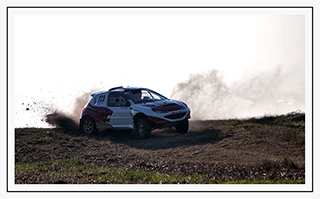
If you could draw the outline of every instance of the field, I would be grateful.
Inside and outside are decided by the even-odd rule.
[[[141,140],[136,136],[124,131],[101,131],[95,135],[85,135],[68,128],[50,128],[46,129],[34,128],[21,128],[15,129],[15,184],[22,184],[213,184],[218,183],[253,184],[257,183],[270,184],[305,184],[305,113],[293,112],[285,115],[275,116],[266,116],[261,118],[220,120],[216,121],[190,121],[190,130],[185,134],[178,134],[172,128],[153,131],[150,138]]]

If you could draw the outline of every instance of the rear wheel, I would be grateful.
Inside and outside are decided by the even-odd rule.
[[[138,134],[138,136],[142,139],[144,139],[150,137],[151,131],[151,126],[149,121],[145,118],[142,118],[138,120],[136,126],[136,130]]]
[[[188,131],[189,127],[189,123],[187,119],[184,120],[180,123],[175,126],[176,131],[180,133],[186,133]]]
[[[88,134],[93,134],[97,132],[96,124],[94,120],[92,120],[94,119],[90,117],[86,117],[82,119],[80,124],[80,128],[81,132]]]

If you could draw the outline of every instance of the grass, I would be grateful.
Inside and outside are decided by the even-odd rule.
[[[267,180],[262,179],[258,180],[246,179],[248,180],[233,180],[221,183],[224,184],[305,184],[305,180],[287,180],[283,179]],[[220,182],[219,184],[221,184]]]
[[[259,118],[241,119],[231,119],[221,124],[221,129],[224,129],[221,136],[228,137],[237,134],[247,134],[248,136],[261,137],[267,137],[271,139],[275,139],[280,142],[284,142],[297,143],[301,145],[305,145],[305,114],[298,111],[292,112],[278,116],[273,116],[267,115],[263,117]],[[206,127],[209,128],[216,128],[214,127]]]
[[[24,176],[22,181],[16,182],[16,183],[51,184],[57,183],[80,184],[304,184],[306,180],[296,179],[291,179],[287,180],[283,179],[276,179],[268,180],[260,178],[256,179],[234,180],[228,179],[216,181],[216,180],[208,178],[208,175],[195,173],[184,174],[179,172],[162,174],[154,171],[146,171],[131,168],[99,167],[92,166],[84,160],[73,159],[67,159],[51,161],[46,161],[34,163],[30,163],[16,164],[15,171],[15,176]]]
[[[50,144],[52,140],[52,139],[53,138],[49,137],[45,136],[47,137],[35,138],[34,142],[35,140],[35,143],[46,144]]]
[[[205,183],[205,176],[201,175],[193,174],[189,176],[185,176],[177,173],[168,175],[150,171],[136,170],[129,168],[117,168],[113,167],[109,168],[105,167],[93,167],[84,160],[70,159],[63,159],[65,160],[47,161],[34,163],[30,164],[30,163],[17,164],[15,170],[16,176],[25,175],[25,179],[23,183],[27,183],[32,182],[32,183],[41,184],[48,181],[52,183],[58,182],[77,183],[97,183],[102,184],[106,183],[119,184],[157,184],[168,183],[172,184],[185,183]],[[39,175],[33,175],[35,174],[41,174]],[[21,183],[20,181],[15,183]]]

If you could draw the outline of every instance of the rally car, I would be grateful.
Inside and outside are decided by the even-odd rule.
[[[116,129],[131,130],[137,134],[142,139],[150,136],[152,130],[167,127],[175,127],[176,131],[182,133],[187,133],[189,126],[188,119],[190,119],[190,108],[183,102],[176,100],[169,99],[158,93],[147,88],[135,87],[116,87],[108,90],[91,94],[92,97],[83,109],[80,119],[80,130],[87,134],[94,134],[100,129]]]

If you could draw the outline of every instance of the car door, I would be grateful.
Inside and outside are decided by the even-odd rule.
[[[109,124],[115,128],[133,128],[133,121],[131,113],[130,104],[127,99],[126,99],[121,95],[117,93],[109,93],[108,98],[107,105],[108,109],[112,110],[113,112],[110,118]]]

